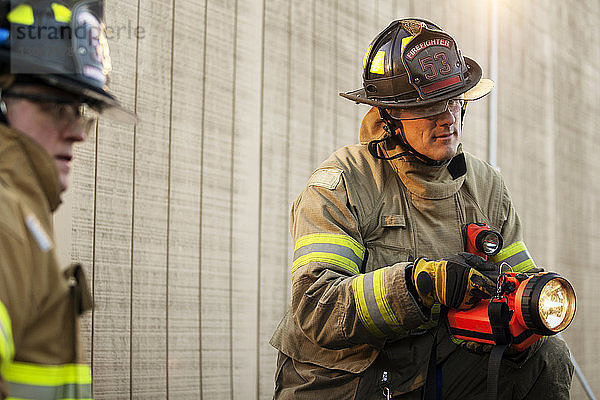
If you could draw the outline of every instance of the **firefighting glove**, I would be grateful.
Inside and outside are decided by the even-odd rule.
[[[488,270],[496,266],[492,263],[481,262],[481,258],[468,253],[460,253],[443,259],[433,261],[422,258],[416,259],[410,272],[410,281],[414,287],[423,305],[429,309],[434,303],[438,302],[450,308],[461,309],[468,309],[474,306],[480,299],[489,298],[495,293],[496,287],[495,283],[476,269]]]

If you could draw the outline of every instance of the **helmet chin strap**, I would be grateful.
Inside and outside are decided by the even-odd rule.
[[[3,97],[3,90],[0,86],[0,123],[4,124],[8,126],[9,124],[7,118],[7,107],[5,101]]]
[[[390,160],[406,156],[411,156],[415,158],[419,161],[427,165],[437,166],[443,164],[447,160],[440,161],[434,160],[420,153],[411,146],[406,139],[403,124],[399,121],[394,121],[385,108],[379,107],[378,108],[381,118],[384,123],[385,136],[381,139],[372,140],[368,144],[368,150],[373,157],[384,160]],[[394,138],[396,136],[407,150],[389,157],[380,154],[379,145],[380,143],[384,143]],[[400,130],[400,135],[396,134],[396,125]]]

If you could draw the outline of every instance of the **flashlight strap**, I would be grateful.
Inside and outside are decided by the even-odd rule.
[[[512,341],[512,336],[509,327],[509,323],[512,316],[512,312],[505,301],[497,301],[491,300],[488,306],[488,315],[494,339],[496,345],[493,347],[489,357],[488,366],[487,389],[487,396],[488,400],[496,400],[498,396],[498,386],[501,361],[504,353],[510,345]]]
[[[491,327],[494,340],[497,345],[509,345],[512,341],[512,336],[509,327],[509,323],[512,316],[512,311],[510,310],[506,301],[499,301],[491,300],[488,306],[488,316]]]
[[[489,357],[488,366],[487,389],[487,396],[488,400],[496,400],[498,397],[498,389],[499,375],[501,363],[502,358],[504,353],[509,346],[509,344],[505,344],[501,345],[497,345],[493,346],[492,350]]]

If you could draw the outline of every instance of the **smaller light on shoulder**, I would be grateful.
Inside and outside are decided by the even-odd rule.
[[[501,250],[503,246],[503,239],[500,233],[491,229],[487,224],[481,223],[470,223],[463,226],[465,242],[465,251],[479,256],[485,259],[489,257],[497,255]]]

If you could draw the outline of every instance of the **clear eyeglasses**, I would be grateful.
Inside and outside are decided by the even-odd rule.
[[[2,97],[24,99],[37,104],[41,111],[50,117],[58,130],[62,131],[73,126],[73,124],[77,124],[77,129],[80,129],[87,138],[92,132],[98,118],[98,112],[83,102],[70,98],[52,95],[14,92],[5,92]]]
[[[401,108],[391,108],[387,109],[388,112],[393,119],[400,120],[408,120],[426,118],[434,116],[445,112],[448,110],[454,113],[459,111],[465,106],[465,99],[456,98],[454,99],[450,99],[434,103],[424,106],[409,107]]]

